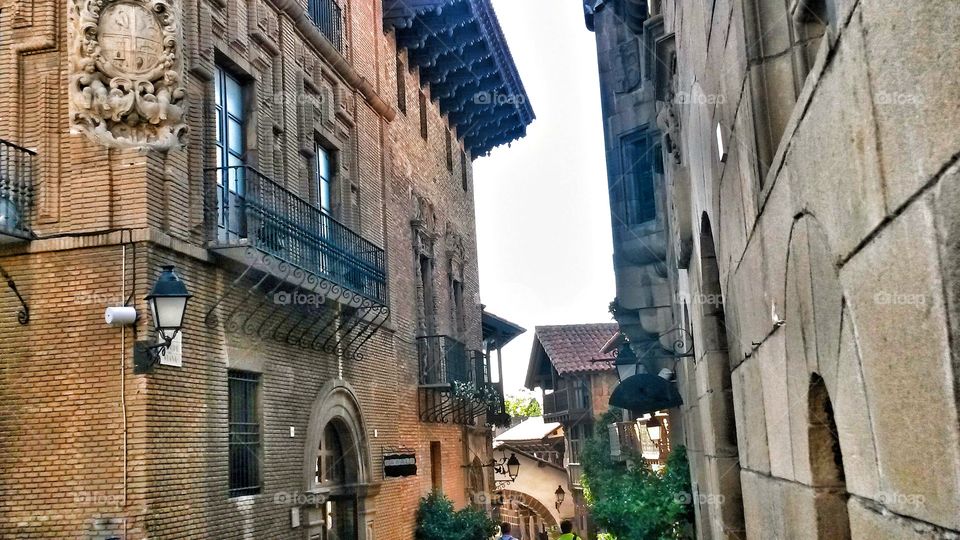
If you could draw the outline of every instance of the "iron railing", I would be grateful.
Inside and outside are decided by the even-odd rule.
[[[217,180],[216,236],[213,241],[217,246],[226,247],[246,244],[380,303],[386,302],[386,276],[384,251],[326,213],[249,166],[235,166],[211,169]]]
[[[417,337],[419,364],[419,385],[449,385],[455,382],[469,383],[474,381],[471,373],[470,358],[469,352],[464,344],[448,336],[442,335]]]
[[[333,0],[309,0],[308,5],[308,14],[313,23],[341,55],[344,51],[344,23],[343,10],[339,4]]]
[[[4,140],[0,138],[0,234],[6,234],[26,238],[30,237],[32,225],[35,164],[34,163],[36,152]]]

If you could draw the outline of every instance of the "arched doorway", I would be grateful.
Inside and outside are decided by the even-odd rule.
[[[709,217],[704,213],[701,220],[699,243],[699,255],[700,277],[698,301],[692,307],[699,316],[699,336],[696,373],[698,386],[706,390],[699,415],[707,417],[701,424],[707,432],[703,434],[703,460],[691,466],[704,468],[692,480],[703,479],[703,483],[695,487],[698,521],[704,535],[718,538],[743,537],[745,533],[736,420],[733,401],[732,370],[727,339],[727,327],[716,246]]]
[[[847,506],[848,494],[846,488],[845,477],[839,436],[833,412],[833,406],[823,379],[818,373],[812,373],[810,380],[808,399],[808,446],[812,486],[814,490],[814,503],[817,515],[817,538],[835,540],[849,540],[851,535]]]
[[[379,487],[371,483],[369,454],[362,415],[352,388],[344,380],[334,380],[324,386],[313,403],[305,447],[303,471],[305,492],[310,495],[301,509],[308,540],[368,540],[372,538],[373,520],[373,499]]]

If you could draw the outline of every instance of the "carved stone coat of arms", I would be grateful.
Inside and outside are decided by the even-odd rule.
[[[141,147],[164,150],[182,146],[186,131],[184,103],[182,44],[178,13],[172,0],[71,0],[70,21],[71,42],[70,57],[70,113],[72,126],[80,129],[96,140],[111,147]]]

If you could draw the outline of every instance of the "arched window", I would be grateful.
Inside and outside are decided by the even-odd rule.
[[[331,421],[325,426],[317,452],[316,481],[320,486],[334,486],[352,483],[356,481],[355,461],[355,450],[349,436],[337,421]]]

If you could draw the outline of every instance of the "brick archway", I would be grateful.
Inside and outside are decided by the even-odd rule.
[[[548,528],[559,529],[559,523],[553,514],[544,503],[532,495],[518,491],[505,489],[501,491],[504,502],[504,507],[501,511],[502,518],[515,526],[522,527],[523,525],[518,518],[521,514],[519,507],[528,509],[537,516],[542,523]]]

